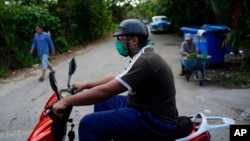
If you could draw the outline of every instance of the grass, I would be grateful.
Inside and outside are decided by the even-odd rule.
[[[227,88],[231,88],[242,89],[250,88],[250,72],[229,72],[231,73],[223,74],[218,75],[217,79],[217,83],[222,86]]]
[[[219,70],[215,77],[217,84],[226,88],[230,88],[243,89],[250,88],[250,58],[243,57],[245,58],[240,57],[240,58],[236,56],[236,57],[227,58],[224,63],[219,65]]]

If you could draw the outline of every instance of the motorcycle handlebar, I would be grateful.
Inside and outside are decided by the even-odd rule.
[[[69,88],[63,89],[62,88],[59,92],[59,98],[61,98],[57,100],[59,100],[63,98],[68,97],[68,96],[76,94],[78,92],[76,88],[70,87]],[[52,107],[47,107],[45,110],[44,114],[50,116],[54,115],[53,112]],[[59,114],[63,114],[64,112],[64,110],[60,110],[56,112]]]

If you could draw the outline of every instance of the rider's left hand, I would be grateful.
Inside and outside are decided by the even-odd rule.
[[[52,109],[54,114],[59,117],[61,118],[64,114],[64,111],[67,107],[67,105],[63,103],[62,99],[61,101],[59,101],[54,104],[53,103]]]

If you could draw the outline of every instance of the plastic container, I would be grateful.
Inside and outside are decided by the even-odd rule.
[[[211,63],[222,63],[224,62],[225,48],[222,47],[222,43],[225,38],[225,34],[229,31],[229,28],[226,26],[219,26],[204,24],[203,26],[185,27],[181,27],[181,29],[183,32],[185,38],[185,34],[189,33],[192,34],[193,38],[193,40],[197,45],[200,51],[200,54],[208,53],[207,54],[212,56],[211,61]]]

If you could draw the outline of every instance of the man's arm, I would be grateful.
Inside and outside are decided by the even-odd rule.
[[[32,45],[30,51],[30,53],[31,55],[36,48],[37,47],[36,43],[35,34],[33,40]]]
[[[52,54],[56,53],[55,52],[55,50],[54,43],[53,43],[51,38],[49,34],[47,32],[46,35],[47,33],[46,37],[47,35],[47,39],[49,46],[49,48]]]
[[[194,43],[195,47],[195,51],[196,49],[195,54],[199,54],[199,49],[197,45],[195,44],[197,43]]]
[[[180,54],[183,56],[187,56],[188,55],[188,51],[187,53],[184,48],[185,44],[185,42],[182,42],[180,50]]]
[[[72,84],[73,87],[77,89],[77,91],[80,91],[84,89],[89,89],[94,87],[100,85],[104,84],[110,81],[116,77],[112,75],[113,76],[109,76],[99,80],[95,81],[90,81],[85,83],[75,82]]]
[[[107,83],[94,87],[91,89],[84,91],[82,91],[76,94],[65,98],[59,101],[53,105],[53,110],[54,114],[59,115],[57,116],[61,116],[64,114],[58,114],[57,111],[59,110],[63,110],[68,106],[72,105],[73,106],[78,106],[91,105],[102,101],[112,97],[121,93],[127,90],[118,80],[114,79],[113,79]]]
[[[189,52],[185,51],[184,47],[185,49],[184,45],[185,47],[185,43],[183,42],[181,46],[181,52],[180,50],[181,55],[186,56],[194,54],[199,54],[199,49],[195,43],[192,43],[192,48],[196,50],[193,52]]]

